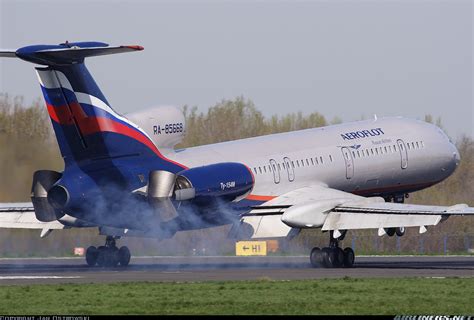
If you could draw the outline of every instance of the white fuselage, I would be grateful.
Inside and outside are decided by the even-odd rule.
[[[441,129],[425,122],[402,118],[384,118],[376,120],[368,120],[251,138],[189,148],[165,154],[171,159],[191,167],[195,167],[220,162],[241,162],[251,169],[255,178],[255,185],[248,199],[255,200],[267,200],[299,188],[314,184],[321,184],[332,188],[363,195],[400,194],[425,188],[441,181],[446,178],[454,171],[460,160],[458,151]]]

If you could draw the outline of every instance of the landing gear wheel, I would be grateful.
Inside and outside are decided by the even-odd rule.
[[[98,257],[98,250],[95,246],[91,246],[87,248],[86,253],[86,262],[88,265],[88,266],[92,267],[96,265]]]
[[[97,250],[97,265],[100,267],[104,267],[106,266],[107,254],[107,248],[104,246],[100,246]]]
[[[312,267],[316,268],[322,266],[323,256],[323,254],[320,248],[318,247],[314,247],[311,252],[310,255],[310,260]]]
[[[332,248],[334,259],[332,263],[332,267],[338,268],[343,266],[344,260],[344,254],[343,250],[339,247],[335,247],[337,248]]]
[[[349,268],[353,267],[353,266],[355,259],[355,255],[353,250],[349,247],[348,247],[343,250],[344,257],[344,264],[343,262],[344,267]]]
[[[324,247],[321,252],[322,254],[322,266],[326,268],[328,268],[332,267],[332,261],[334,260],[333,253],[331,249],[332,248]]]
[[[333,231],[331,231],[329,241],[329,247],[325,247],[321,249],[317,247],[313,248],[310,255],[310,262],[313,267],[317,267],[321,266],[327,268],[353,267],[355,259],[355,254],[352,248],[348,247],[343,250],[339,245],[339,238],[345,235],[345,232],[335,239]],[[393,232],[395,233],[395,228],[393,228]]]
[[[119,250],[117,247],[110,247],[112,248],[108,248],[108,258],[106,264],[107,267],[117,267],[117,266],[119,262],[119,258],[118,254]]]
[[[385,231],[388,236],[392,237],[395,233],[396,232],[396,228],[386,228]]]
[[[404,235],[406,231],[405,227],[397,227],[395,233],[396,231],[396,235],[400,237]]]
[[[129,250],[128,247],[124,246],[122,246],[118,251],[118,260],[119,264],[123,267],[128,266],[128,265],[130,261],[131,255]]]

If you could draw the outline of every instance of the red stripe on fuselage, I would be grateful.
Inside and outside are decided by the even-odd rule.
[[[95,133],[104,132],[111,132],[121,134],[132,138],[147,146],[150,149],[158,156],[164,160],[188,170],[188,167],[164,157],[159,151],[152,141],[141,132],[126,125],[109,118],[101,117],[88,117],[84,112],[79,103],[72,103],[70,106],[75,117],[80,130],[84,136],[90,135]],[[73,125],[74,121],[73,116],[67,106],[63,106],[55,107],[49,104],[47,104],[48,113],[54,121],[62,125]]]
[[[249,195],[244,199],[250,200],[261,201],[268,201],[273,199],[277,197],[276,196],[272,196],[256,195],[251,195],[253,194]]]

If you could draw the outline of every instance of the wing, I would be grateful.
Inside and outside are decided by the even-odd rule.
[[[389,203],[385,202],[383,198],[377,197],[367,198],[319,185],[314,185],[298,189],[273,199],[259,206],[255,207],[243,217],[242,221],[252,226],[253,230],[252,238],[280,237],[290,235],[292,229],[313,228],[320,228],[324,231],[332,230],[337,231],[359,229],[379,229],[379,234],[383,235],[385,228],[406,227],[419,227],[421,232],[426,232],[426,226],[435,225],[453,215],[474,215],[474,208],[469,207],[465,204],[459,204],[451,206],[437,206]]]
[[[0,228],[8,228],[31,229],[41,229],[43,230],[41,234],[44,237],[49,230],[58,229],[63,229],[66,227],[58,221],[46,222],[42,222],[37,219],[35,215],[34,210],[32,203],[0,203]]]

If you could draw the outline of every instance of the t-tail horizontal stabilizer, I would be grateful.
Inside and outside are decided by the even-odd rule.
[[[16,57],[31,62],[44,65],[64,65],[82,63],[86,57],[105,55],[143,50],[143,47],[135,45],[131,46],[109,46],[108,44],[99,42],[81,42],[69,43],[67,42],[59,45],[35,45],[23,47],[17,50],[4,50],[0,49],[0,57]]]

